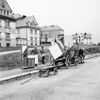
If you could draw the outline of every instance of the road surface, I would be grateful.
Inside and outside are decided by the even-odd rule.
[[[67,70],[60,70],[57,75],[53,76],[52,74],[50,77],[46,78],[39,78],[33,79],[28,82],[24,83],[26,84],[21,84],[28,80],[23,80],[12,83],[5,85],[1,85],[0,88],[0,100],[100,100],[100,57],[96,57],[98,58],[87,59],[85,64],[79,65],[76,67],[72,67],[71,69]]]

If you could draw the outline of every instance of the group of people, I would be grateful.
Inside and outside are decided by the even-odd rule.
[[[84,63],[85,54],[83,49],[79,48],[81,49],[78,48],[72,47],[70,49],[66,50],[67,57],[71,60],[72,63],[75,63],[76,59],[78,59],[80,64],[83,63]]]
[[[40,50],[36,49],[38,48],[36,46],[31,52],[32,55],[40,55],[41,57],[41,64],[45,64],[45,52],[43,47],[42,46]]]
[[[80,48],[81,49],[77,48],[79,49],[75,48],[71,47],[73,48],[67,49],[65,51],[65,55],[66,53],[67,57],[71,59],[72,63],[74,63],[76,58],[78,58],[80,61],[80,63],[84,63],[84,59],[85,55],[83,50]],[[31,54],[36,55],[38,55],[39,54],[41,58],[41,64],[45,64],[45,58],[46,60],[45,53],[44,47],[40,47],[42,48],[38,51],[37,47],[35,47],[31,52]]]

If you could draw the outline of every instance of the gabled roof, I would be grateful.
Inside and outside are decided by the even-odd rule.
[[[43,32],[56,31],[64,31],[62,28],[57,25],[50,25],[52,26],[47,26],[41,27],[41,31]]]
[[[32,23],[32,25],[30,26],[38,25],[38,24],[34,16],[27,16],[29,17],[25,16],[21,16],[23,17],[18,18],[16,24],[17,29],[19,27],[26,27],[27,25],[27,23]]]
[[[3,10],[8,11],[12,13],[12,10],[9,5],[7,1],[5,0],[0,0],[0,9]]]

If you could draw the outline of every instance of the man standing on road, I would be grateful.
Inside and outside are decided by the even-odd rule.
[[[41,51],[40,51],[42,58],[42,62],[41,60],[42,64],[45,64],[45,52],[43,47],[41,47]]]
[[[84,63],[84,59],[85,55],[83,50],[81,49],[79,49],[79,53],[80,63]]]

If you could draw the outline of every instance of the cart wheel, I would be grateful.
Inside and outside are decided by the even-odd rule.
[[[43,71],[39,70],[39,77],[42,77],[42,72]]]
[[[70,62],[66,59],[65,63],[66,69],[69,69],[70,65]]]
[[[48,77],[50,74],[50,72],[48,68],[46,71],[46,76]]]
[[[69,67],[68,62],[66,60],[65,65],[66,69],[70,68]]]
[[[76,60],[75,62],[75,66],[77,66],[78,62]]]
[[[77,66],[77,62],[75,62],[75,66]]]
[[[56,68],[54,68],[54,74],[55,76],[58,72],[58,69]]]

